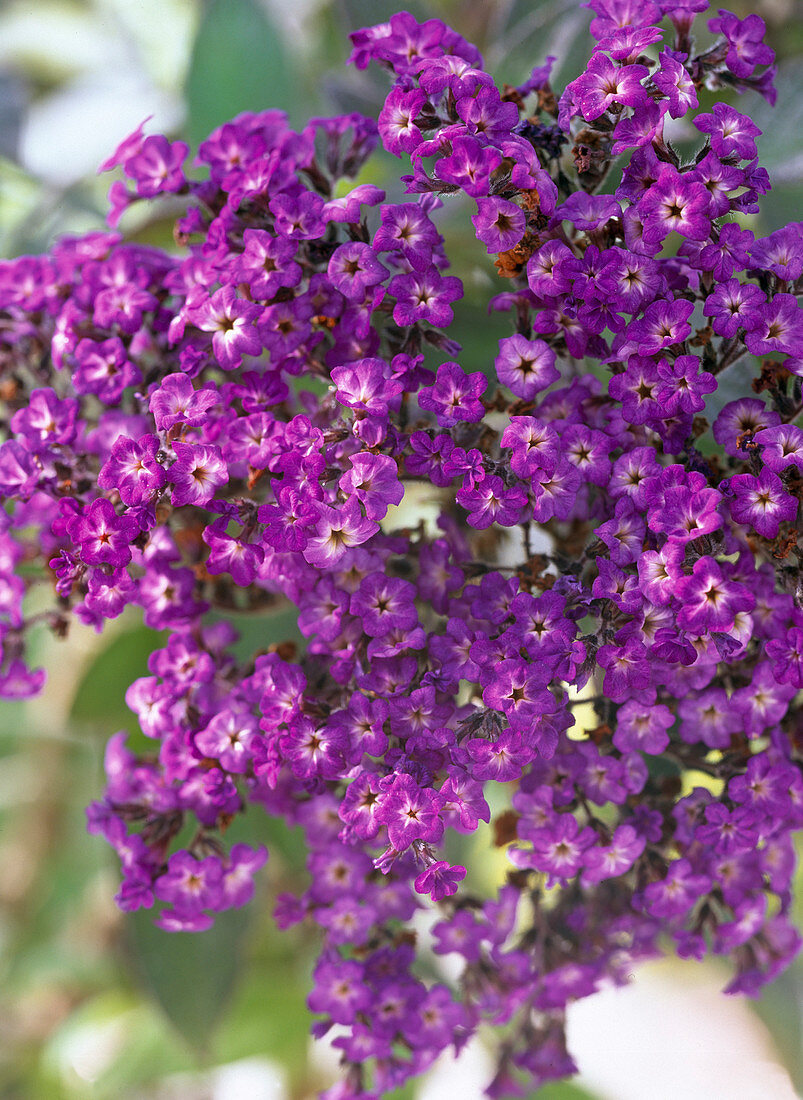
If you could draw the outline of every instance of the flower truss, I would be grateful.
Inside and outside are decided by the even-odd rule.
[[[266,850],[225,843],[226,826],[251,804],[305,830],[310,889],[279,900],[278,923],[315,922],[323,944],[309,1000],[318,1037],[334,1029],[345,1072],[330,1099],[383,1095],[489,1024],[499,1032],[497,1071],[488,1095],[510,1096],[576,1071],[563,1034],[566,1006],[671,945],[680,956],[730,955],[736,971],[728,990],[754,993],[788,964],[801,942],[789,919],[793,829],[803,821],[802,726],[794,702],[803,684],[801,555],[803,316],[803,227],[798,222],[758,240],[744,223],[770,185],[756,158],[757,126],[711,92],[756,90],[772,102],[774,70],[761,19],[720,10],[699,53],[691,29],[706,0],[591,0],[596,47],[585,71],[558,95],[549,84],[551,59],[522,86],[497,89],[473,46],[437,19],[420,24],[407,13],[352,34],[354,65],[379,64],[393,81],[379,117],[315,118],[298,134],[276,110],[244,114],[214,131],[198,150],[199,181],[184,174],[187,146],[136,130],[105,164],[127,177],[111,186],[112,225],[132,202],[163,197],[186,204],[176,227],[177,256],[100,231],[0,265],[0,367],[6,438],[0,447],[1,691],[7,699],[36,693],[45,675],[25,662],[25,595],[40,560],[56,590],[49,626],[63,634],[72,615],[99,629],[130,605],[170,638],[126,695],[153,750],[137,757],[118,733],[108,744],[108,791],[89,811],[90,830],[113,844],[122,862],[121,908],[160,906],[164,930],[208,929],[216,912],[248,901]],[[489,309],[509,314],[510,328],[487,371],[467,373],[450,326],[464,287],[450,269],[438,223],[444,197],[461,192],[499,281]],[[467,891],[444,846],[489,819],[495,804],[494,837],[511,862],[506,882],[491,901]],[[284,599],[295,605],[306,646],[271,645],[239,664],[222,608],[261,610]],[[378,141],[410,165],[403,202],[356,178]],[[457,982],[435,981],[410,924],[421,909],[435,913],[434,951],[463,959]],[[415,482],[440,503],[438,524],[396,528],[391,511]],[[755,376],[750,393],[712,406],[723,372],[745,357]],[[693,148],[681,158],[668,136],[684,126]],[[551,553],[531,552],[534,529],[550,538]],[[575,722],[581,702],[595,721]]]

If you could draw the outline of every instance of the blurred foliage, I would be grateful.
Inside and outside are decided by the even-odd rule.
[[[125,690],[136,678],[148,675],[147,660],[152,652],[166,643],[168,632],[158,633],[140,625],[115,634],[99,652],[78,683],[70,711],[70,719],[75,724],[96,729],[104,736],[111,730],[127,729],[131,735],[140,729],[135,717],[125,704]],[[110,690],[98,691],[99,684],[109,685]]]
[[[185,90],[187,113],[186,133],[193,148],[197,147],[214,129],[243,111],[259,109],[268,106],[287,111],[295,125],[304,123],[294,117],[299,107],[296,73],[280,32],[264,8],[253,0],[213,0],[206,11],[193,45]]]
[[[305,1002],[316,945],[304,929],[278,933],[269,915],[278,892],[304,887],[303,846],[299,833],[253,809],[231,828],[231,839],[267,844],[271,854],[259,895],[248,909],[223,915],[210,933],[169,935],[153,928],[148,912],[123,916],[112,904],[118,876],[109,850],[85,832],[84,808],[103,788],[102,755],[107,735],[126,728],[136,749],[149,747],[123,700],[130,681],[147,673],[147,655],[165,640],[131,616],[99,638],[76,626],[67,644],[40,637],[41,660],[53,671],[43,699],[1,706],[0,735],[0,1094],[5,1100],[199,1100],[223,1096],[221,1067],[253,1058],[263,1086],[277,1078],[287,1097],[307,1097],[331,1079],[331,1069],[310,1060]],[[517,83],[550,54],[557,55],[556,88],[577,72],[589,50],[588,13],[572,0],[300,0],[50,0],[36,5],[12,2],[0,10],[0,256],[44,249],[58,235],[99,226],[108,182],[83,174],[38,180],[29,147],[32,119],[79,85],[85,94],[105,95],[90,79],[94,65],[121,57],[141,74],[147,96],[177,105],[172,132],[196,145],[214,127],[240,111],[281,107],[299,127],[310,114],[356,110],[376,114],[387,87],[382,73],[345,68],[349,30],[382,20],[403,6],[419,18],[441,17],[479,45],[498,80]],[[772,112],[757,96],[734,101],[762,126],[761,153],[777,184],[752,227],[759,235],[803,214],[803,22],[793,0],[730,1],[740,16],[760,10],[780,60],[778,107]],[[487,370],[508,319],[485,311],[489,295],[503,288],[483,247],[464,233],[471,205],[459,199],[445,205],[440,220],[450,254],[464,277],[466,296],[455,308],[463,364],[470,370]],[[756,1005],[791,1073],[803,1089],[803,981],[799,965],[773,983]],[[291,610],[258,617],[228,616],[240,633],[239,657],[289,637],[304,645]],[[504,852],[488,854],[485,834],[457,840],[453,859],[469,856],[475,889],[493,891],[504,873]],[[172,248],[171,219],[144,204],[123,225],[136,239]],[[372,179],[398,197],[398,160],[379,154],[370,168]],[[540,1089],[539,1100],[594,1100],[575,1082]],[[80,141],[81,119],[63,141]],[[394,1099],[407,1100],[416,1093],[411,1085]],[[107,153],[124,134],[110,136]]]

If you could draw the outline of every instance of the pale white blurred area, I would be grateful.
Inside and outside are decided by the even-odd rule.
[[[567,1014],[568,1047],[581,1072],[573,1081],[596,1100],[801,1100],[768,1031],[745,998],[725,996],[721,991],[729,979],[728,969],[711,963],[666,959],[640,965],[628,986],[608,988],[569,1006]],[[416,1100],[483,1100],[484,1090],[494,1076],[494,1055],[481,1036],[468,1043],[458,1056],[444,1054],[418,1083],[414,1093]],[[324,1080],[336,1080],[339,1054],[330,1041],[344,1030],[336,1027],[323,1042],[310,1044],[310,1060]],[[436,965],[447,980],[456,981],[458,968],[442,964],[456,957],[437,958]],[[421,921],[417,931],[426,933],[426,921]]]
[[[721,991],[729,976],[726,969],[692,961],[668,959],[642,966],[629,986],[604,990],[570,1007],[568,1014],[568,1045],[583,1073],[579,1081],[602,1100],[800,1100],[767,1030],[742,996],[725,996]]]
[[[176,133],[185,119],[182,92],[202,6],[197,0],[91,0],[80,5],[64,0],[13,1],[0,4],[0,69],[8,67],[54,84],[53,89],[28,104],[22,120],[17,154],[19,162],[30,174],[51,187],[65,187],[94,174],[99,163],[147,116],[153,116],[148,126],[148,133]],[[259,0],[281,28],[293,51],[304,56],[304,26],[324,0]]]
[[[422,1081],[415,1094],[417,1100],[454,1100],[458,1097],[462,1100],[479,1100],[485,1096],[483,1090],[494,1076],[494,1063],[491,1054],[478,1040],[468,1043],[457,1058],[452,1055],[441,1056]]]
[[[641,965],[629,986],[601,990],[596,995],[571,1005],[568,1010],[568,1045],[581,1071],[575,1083],[599,1100],[801,1100],[766,1028],[743,997],[727,997],[721,992],[729,977],[726,969],[706,963],[668,959]],[[482,1100],[483,1090],[493,1075],[493,1059],[481,1042],[474,1040],[456,1057],[442,1056],[416,1091],[416,1100]]]
[[[198,15],[198,5],[191,0],[95,0],[79,9],[63,0],[40,0],[36,4],[13,2],[0,9],[0,64],[28,72],[41,80],[58,82],[54,89],[30,102],[22,121],[18,152],[22,167],[51,186],[66,186],[95,172],[98,164],[148,115],[152,115],[151,132],[173,131],[184,119],[181,92]]]
[[[266,1058],[250,1058],[218,1067],[213,1074],[213,1100],[283,1100],[288,1094],[286,1076],[280,1067]]]
[[[155,133],[172,130],[180,120],[180,106],[169,95],[156,91],[135,69],[108,74],[98,73],[79,78],[43,103],[33,105],[22,127],[20,143],[20,159],[25,168],[37,177],[57,186],[69,184],[96,170],[98,164],[107,158],[123,137],[132,131],[148,115],[154,115],[149,130]],[[79,118],[81,122],[80,129],[74,125]]]

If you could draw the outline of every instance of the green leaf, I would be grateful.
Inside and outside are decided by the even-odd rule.
[[[769,172],[772,189],[771,193],[761,199],[758,235],[771,232],[798,218],[803,198],[801,175],[803,171],[803,69],[797,56],[781,62],[775,82],[778,92],[777,102],[774,107],[756,93],[748,93],[734,104],[740,112],[747,115],[763,132],[756,140],[759,164]]]
[[[307,641],[298,629],[298,609],[288,602],[275,611],[259,613],[248,613],[228,612],[213,616],[229,623],[238,633],[238,641],[232,646],[232,651],[239,661],[246,661],[252,659],[255,652],[283,642],[293,642],[302,652]]]
[[[796,961],[789,969],[782,973],[769,985],[762,990],[760,998],[751,1005],[768,1028],[781,1055],[782,1063],[798,1088],[803,1089],[803,966]]]
[[[261,5],[254,0],[212,0],[202,21],[194,44],[185,91],[189,117],[188,128],[190,142],[197,145],[215,128],[241,112],[278,108],[293,113],[297,98],[295,77],[280,34]]]
[[[760,359],[748,353],[733,363],[717,376],[717,389],[706,397],[704,410],[702,414],[711,427],[727,403],[732,401],[755,396],[752,387],[752,381],[760,374],[761,368]],[[710,430],[696,442],[698,449],[704,454],[714,454],[721,453],[719,446],[715,443]],[[772,407],[770,402],[760,395],[759,397],[768,407]]]
[[[541,0],[535,3],[530,0],[515,0],[506,7],[504,26],[493,36],[494,40],[487,45],[485,52],[487,68],[501,80],[514,84],[525,80],[535,65],[543,64],[548,54],[557,58],[552,74],[552,86],[558,89],[584,68],[593,44],[589,29],[590,18],[588,12],[579,8],[575,0]]]
[[[148,673],[147,661],[150,654],[166,642],[167,635],[139,625],[116,636],[101,651],[84,674],[75,696],[69,717],[74,722],[100,726],[110,734],[124,727],[132,733],[139,728],[136,718],[125,704],[125,692],[134,680]]]
[[[546,1084],[534,1094],[532,1100],[595,1100],[594,1095],[572,1081],[562,1081]]]
[[[42,187],[20,167],[4,156],[0,155],[0,256],[10,256],[18,253],[19,234],[26,222],[33,214],[41,198]]]
[[[739,111],[748,115],[762,131],[756,142],[759,154],[759,163],[768,169],[773,183],[785,181],[799,183],[801,168],[803,164],[803,73],[798,57],[780,63],[775,81],[779,96],[775,106],[771,106],[764,98],[753,92],[746,94],[742,102],[735,101]]]
[[[48,1038],[39,1058],[37,1087],[28,1081],[24,1097],[39,1100],[117,1100],[122,1096],[132,1096],[131,1088],[152,1086],[167,1074],[188,1073],[196,1068],[196,1058],[183,1045],[177,1044],[171,1031],[165,1028],[161,1013],[131,992],[118,987],[107,989],[77,1006]],[[74,1071],[75,1056],[92,1074],[92,1083]]]
[[[252,919],[248,909],[235,909],[218,914],[212,930],[198,933],[168,933],[154,926],[152,912],[145,911],[129,914],[126,920],[126,931],[132,966],[147,993],[159,1004],[174,1026],[196,1051],[202,1052],[226,1008],[241,971],[244,939]]]
[[[239,990],[214,1042],[215,1059],[225,1062],[256,1056],[267,1056],[281,1063],[295,1083],[300,1083],[305,1078],[311,1017],[305,1003],[310,981],[304,981],[290,962],[290,954],[286,945],[283,954],[258,967]]]

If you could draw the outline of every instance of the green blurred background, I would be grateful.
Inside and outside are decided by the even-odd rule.
[[[44,634],[35,639],[36,656],[51,672],[44,697],[0,708],[0,1098],[20,1100],[301,1100],[333,1081],[336,1058],[309,1043],[306,995],[316,947],[306,932],[277,933],[270,916],[276,893],[305,886],[300,837],[252,809],[235,838],[266,842],[272,853],[254,905],[222,916],[209,934],[169,935],[152,928],[148,913],[125,917],[114,908],[118,869],[104,843],[84,832],[84,806],[103,791],[102,755],[109,734],[135,725],[123,693],[164,638],[140,626],[134,613],[115,622],[101,638],[76,624],[66,645]],[[197,142],[239,110],[284,107],[297,127],[313,114],[379,110],[386,87],[382,74],[345,68],[349,30],[387,18],[398,5],[375,0],[40,0],[0,5],[0,257],[42,251],[60,234],[100,228],[110,177],[97,178],[93,168],[148,114],[155,115],[147,130]],[[751,1006],[711,993],[727,979],[721,967],[670,962],[647,968],[629,992],[604,994],[579,1008],[569,1027],[583,1074],[579,1083],[547,1087],[541,1099],[787,1100],[803,1086],[803,978],[798,964]],[[440,16],[480,46],[497,79],[518,83],[549,54],[557,54],[556,88],[578,73],[589,51],[588,13],[574,0],[433,0],[403,5],[420,18]],[[780,61],[778,106],[773,113],[757,96],[733,101],[762,127],[761,156],[776,186],[751,226],[758,235],[803,216],[803,13],[794,0],[734,3],[736,13],[760,12]],[[440,213],[450,253],[467,289],[452,331],[466,349],[460,358],[469,369],[485,368],[507,326],[499,315],[487,319],[484,305],[497,280],[485,252],[467,233],[469,206],[457,200]],[[474,1098],[490,1075],[490,1058],[480,1042],[455,1066],[445,1065],[405,1096]],[[140,204],[122,222],[123,231],[141,241],[171,247],[173,208]],[[479,889],[492,890],[503,875],[503,859],[480,833],[465,843]],[[281,640],[291,626],[287,612],[242,623],[244,649]],[[399,161],[379,155],[363,177],[398,194]]]

